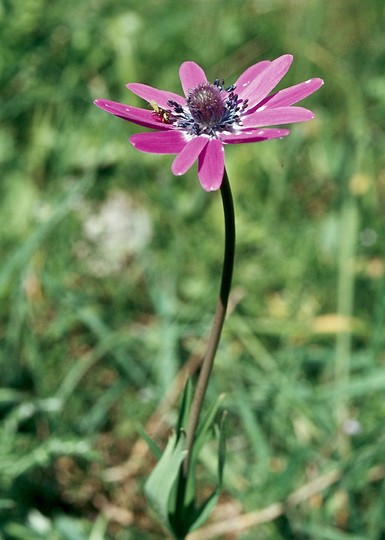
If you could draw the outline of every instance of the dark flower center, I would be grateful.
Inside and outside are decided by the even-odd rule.
[[[238,94],[235,93],[235,84],[224,89],[224,81],[217,80],[212,84],[207,83],[202,83],[189,90],[185,106],[169,99],[168,104],[171,108],[167,113],[167,120],[174,125],[177,129],[181,129],[192,136],[206,135],[210,137],[217,138],[221,132],[233,132],[239,128],[242,124],[242,117],[246,110],[248,105],[248,100],[239,99]]]
[[[218,124],[222,119],[225,112],[225,107],[223,99],[221,95],[221,90],[215,85],[207,83],[203,83],[190,90],[187,100],[187,104],[194,120],[202,125],[209,127]]]

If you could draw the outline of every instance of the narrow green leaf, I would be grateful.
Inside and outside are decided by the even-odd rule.
[[[179,409],[178,419],[177,424],[177,435],[182,430],[186,430],[188,419],[190,412],[191,404],[193,396],[193,384],[191,378],[189,378],[186,383],[183,393],[181,403]]]
[[[152,453],[157,460],[160,460],[162,455],[162,451],[161,449],[155,442],[145,431],[141,425],[137,425],[137,430],[139,434],[145,441],[149,447]]]
[[[220,394],[217,399],[212,405],[206,413],[204,417],[200,423],[197,430],[196,439],[193,446],[192,453],[191,462],[194,463],[203,445],[211,435],[211,433],[214,423],[215,417],[224,399],[225,394]]]
[[[220,489],[216,489],[212,494],[196,511],[194,519],[190,525],[189,532],[191,532],[199,528],[202,524],[206,522],[211,513],[217,504],[219,497]]]
[[[219,436],[218,459],[218,489],[222,489],[224,466],[225,466],[226,452],[226,434],[227,436],[226,427],[227,411],[223,411],[219,427]]]

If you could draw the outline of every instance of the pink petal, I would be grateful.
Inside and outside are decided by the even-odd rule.
[[[187,61],[180,66],[179,73],[180,78],[183,90],[187,98],[189,90],[193,88],[199,84],[207,82],[207,79],[205,73],[201,67],[196,63],[191,61]]]
[[[258,127],[275,125],[307,121],[313,119],[315,115],[310,110],[300,107],[277,107],[275,108],[268,108],[261,111],[257,111],[249,115],[245,115],[242,119],[242,123],[245,128],[250,127]]]
[[[199,155],[203,149],[207,144],[209,140],[207,137],[195,137],[186,144],[185,146],[175,159],[172,165],[171,169],[174,175],[181,175],[185,173],[193,164],[197,160]]]
[[[162,123],[159,117],[152,113],[153,111],[134,107],[112,101],[101,99],[94,100],[95,105],[108,112],[125,120],[142,126],[160,130],[168,130],[171,128],[170,124]]]
[[[236,92],[240,95],[250,83],[266,69],[272,62],[265,60],[267,61],[262,61],[255,64],[246,69],[242,74],[237,80],[235,84]]]
[[[169,108],[168,100],[172,100],[178,103],[183,105],[185,101],[184,97],[179,96],[179,95],[172,92],[160,90],[144,84],[140,83],[130,83],[125,86],[132,92],[148,102],[154,100],[160,107],[165,108]]]
[[[292,62],[293,58],[291,55],[287,54],[280,57],[271,62],[269,66],[265,69],[246,87],[244,91],[239,93],[239,96],[243,99],[249,99],[249,107],[252,107],[268,95],[270,91],[274,88],[287,72]]]
[[[314,78],[282,90],[273,95],[267,97],[261,104],[266,105],[268,104],[268,107],[275,107],[290,106],[302,100],[320,88],[325,82],[319,78]]]
[[[224,151],[222,142],[218,139],[210,139],[208,143],[200,154],[198,160],[198,177],[203,188],[207,191],[214,191],[219,189],[222,182],[224,170]]]
[[[171,154],[180,153],[186,145],[186,141],[180,131],[170,130],[168,131],[139,133],[131,136],[129,140],[135,148],[143,152],[159,154]]]
[[[242,131],[236,134],[226,135],[221,135],[221,140],[226,144],[250,143],[251,142],[261,142],[267,140],[285,137],[285,136],[289,135],[290,131],[286,129],[267,128],[265,129],[249,129],[246,131]]]

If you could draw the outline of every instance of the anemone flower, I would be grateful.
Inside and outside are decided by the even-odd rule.
[[[130,137],[131,144],[140,151],[158,154],[177,154],[171,168],[174,175],[183,175],[198,159],[198,177],[203,188],[207,191],[218,190],[221,185],[224,173],[224,144],[231,144],[257,142],[284,137],[290,133],[287,129],[266,127],[307,121],[315,117],[309,109],[292,105],[316,91],[324,83],[320,78],[313,78],[270,95],[270,93],[288,71],[293,59],[292,55],[286,54],[272,61],[261,61],[248,68],[233,85],[225,88],[223,80],[219,80],[209,83],[202,68],[194,62],[186,61],[180,67],[179,74],[184,96],[139,83],[131,83],[126,85],[134,94],[147,101],[150,107],[143,109],[103,99],[96,99],[95,104],[109,113],[141,126],[154,129],[155,131],[135,134]]]

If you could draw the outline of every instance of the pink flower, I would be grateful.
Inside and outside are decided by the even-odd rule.
[[[144,152],[160,154],[177,154],[172,164],[172,172],[176,175],[183,175],[198,159],[198,174],[201,185],[207,191],[220,189],[224,170],[224,144],[231,144],[255,142],[284,137],[290,133],[287,129],[264,127],[307,121],[315,117],[309,109],[291,106],[313,93],[324,83],[320,78],[314,78],[269,95],[286,73],[294,58],[288,54],[271,61],[262,61],[248,68],[233,85],[225,89],[223,81],[217,80],[213,83],[209,83],[202,68],[194,62],[188,61],[182,64],[179,71],[184,97],[169,91],[160,90],[141,83],[131,83],[126,86],[135,94],[147,101],[152,109],[143,109],[103,99],[97,99],[94,104],[110,113],[136,124],[157,130],[131,136],[130,141],[135,148]]]

